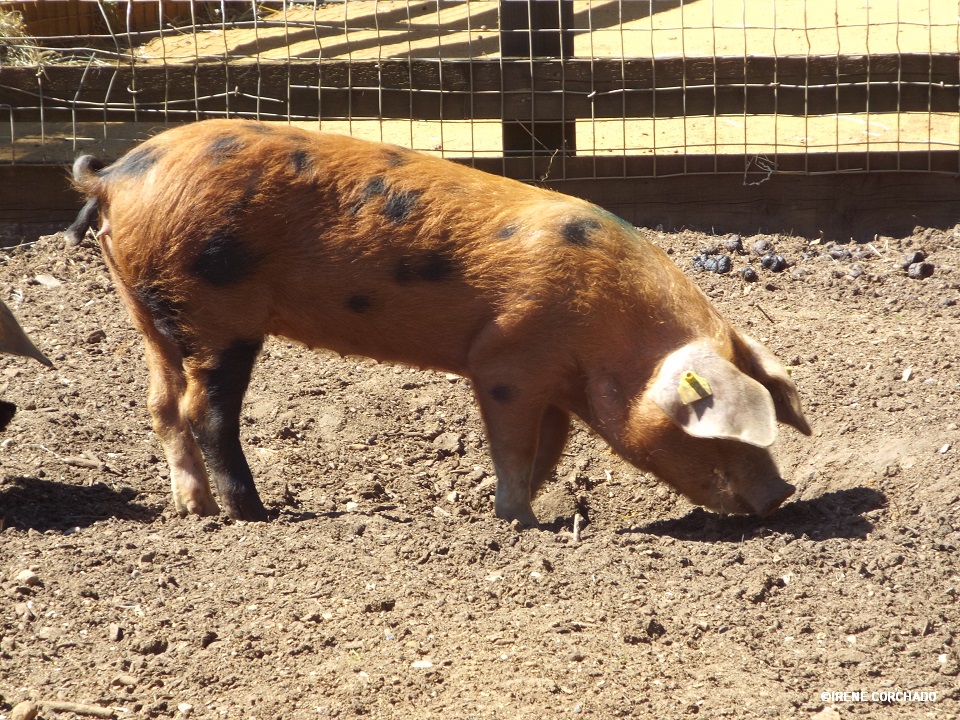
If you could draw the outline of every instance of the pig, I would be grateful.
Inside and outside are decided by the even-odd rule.
[[[311,347],[459,374],[469,379],[481,414],[497,480],[494,507],[497,518],[536,525],[531,500],[556,466],[576,415],[633,465],[657,476],[694,502],[717,512],[769,515],[794,492],[770,456],[778,421],[810,435],[796,386],[769,350],[730,326],[695,285],[638,229],[593,204],[398,146],[246,120],[207,120],[163,131],[107,166],[88,154],[75,160],[72,180],[88,201],[66,237],[75,244],[99,217],[100,249],[124,304],[145,341],[151,418],[169,465],[174,506],[180,515],[219,513],[209,477],[228,516],[253,522],[268,519],[241,446],[239,414],[254,365],[266,336],[281,336]]]
[[[19,355],[34,359],[48,367],[52,367],[52,362],[40,352],[22,329],[16,318],[5,303],[0,300],[0,353]],[[0,431],[5,429],[16,413],[16,405],[7,401],[0,401]]]

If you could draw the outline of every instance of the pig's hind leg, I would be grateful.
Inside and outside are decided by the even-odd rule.
[[[184,409],[227,514],[234,519],[253,521],[267,520],[267,513],[257,492],[250,469],[242,450],[240,439],[240,415],[243,398],[249,383],[253,367],[262,345],[262,339],[251,340],[238,340],[217,352],[210,354],[211,360],[203,361],[188,358],[186,363],[187,389],[184,401]]]
[[[174,343],[152,333],[145,333],[147,359],[150,375],[148,405],[153,423],[153,428],[161,443],[168,463],[174,504],[177,513],[182,516],[193,514],[204,516],[218,514],[219,508],[212,494],[202,455],[187,420],[182,414],[180,405],[186,389],[181,353]]]

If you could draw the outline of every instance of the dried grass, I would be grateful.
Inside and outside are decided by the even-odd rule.
[[[39,64],[43,54],[42,50],[37,46],[34,40],[27,35],[23,18],[19,12],[0,9],[0,66],[26,66]]]

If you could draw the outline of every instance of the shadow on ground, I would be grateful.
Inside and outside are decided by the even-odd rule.
[[[621,530],[620,535],[645,534],[672,537],[676,539],[709,542],[739,542],[746,538],[771,531],[819,541],[834,538],[865,539],[874,526],[864,515],[869,512],[887,506],[886,496],[875,488],[858,487],[828,493],[816,498],[787,503],[767,519],[748,516],[721,516],[697,507],[681,518],[655,521],[642,526]]]
[[[5,478],[0,486],[0,517],[4,527],[14,527],[24,530],[32,529],[41,532],[49,530],[66,531],[76,527],[87,527],[96,522],[112,518],[140,522],[151,522],[159,516],[161,508],[132,502],[137,496],[137,491],[128,487],[114,489],[102,483],[85,486],[70,485],[32,477],[14,476]]]

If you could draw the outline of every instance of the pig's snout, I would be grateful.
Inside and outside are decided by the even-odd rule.
[[[734,495],[736,509],[731,510],[735,513],[752,514],[762,517],[767,517],[785,502],[797,490],[794,486],[781,478],[777,477],[770,480],[758,483],[754,483]]]

